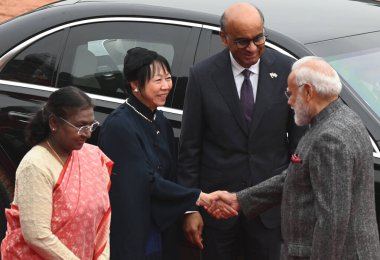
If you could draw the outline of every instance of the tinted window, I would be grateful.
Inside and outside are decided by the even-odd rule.
[[[380,70],[380,33],[378,32],[342,38],[324,42],[312,44],[309,47],[319,55],[323,56],[338,72],[350,86],[372,111],[380,118],[380,78],[379,74]]]
[[[199,45],[197,49],[197,55],[196,53],[195,63],[197,63],[219,52],[225,48],[223,44],[219,35],[219,31],[207,29],[202,29],[202,31],[199,42]]]
[[[190,37],[191,27],[184,27],[165,24],[128,22],[105,22],[78,26],[71,29],[62,63],[58,81],[59,87],[63,87],[69,85],[77,86],[87,92],[121,98],[125,98],[124,87],[124,80],[122,75],[124,58],[128,49],[135,47],[144,47],[155,51],[167,58],[172,69],[173,78],[174,84],[176,81],[176,74],[179,69],[185,49]]]
[[[188,64],[186,68],[186,73],[182,77],[178,77],[176,87],[174,92],[173,90],[173,101],[172,106],[173,108],[182,109],[185,95],[186,91],[186,87],[188,80],[188,74],[190,66],[194,63],[198,63],[212,55],[217,53],[224,49],[224,47],[219,36],[219,32],[208,29],[202,29],[199,39],[197,43],[197,48],[195,57],[190,64]]]
[[[225,48],[219,35],[219,32],[215,31],[213,31],[211,36],[210,43],[210,56],[215,54],[221,51]]]
[[[34,43],[19,53],[12,60],[11,59],[0,73],[0,78],[2,79],[48,86],[52,86],[53,84],[54,71],[56,67],[57,58],[61,46],[59,43],[63,43],[63,30],[50,35]]]

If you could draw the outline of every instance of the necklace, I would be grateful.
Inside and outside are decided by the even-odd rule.
[[[61,158],[57,153],[52,147],[48,140],[46,140],[46,142],[48,145],[50,149],[53,153],[53,154],[59,161],[62,165],[63,167],[64,165],[65,164]]]
[[[127,98],[126,103],[127,105],[133,109],[136,113],[149,122],[152,123],[152,120],[148,118],[136,109],[135,107],[128,103],[128,99]],[[155,114],[154,117],[155,119]]]

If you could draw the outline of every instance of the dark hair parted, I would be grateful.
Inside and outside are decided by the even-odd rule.
[[[39,143],[48,137],[50,133],[49,120],[50,115],[54,115],[66,119],[70,113],[74,113],[76,110],[80,110],[94,107],[91,98],[81,90],[75,87],[69,86],[57,90],[50,95],[44,107],[39,111],[35,115],[31,120],[26,128],[26,140],[29,145],[33,146]]]
[[[136,47],[129,50],[126,55],[124,61],[124,67],[123,72],[125,77],[126,83],[126,89],[130,95],[131,94],[131,90],[129,82],[134,81],[138,81],[138,88],[140,89],[144,88],[146,82],[150,80],[154,76],[157,65],[166,71],[171,73],[170,67],[168,61],[164,57],[157,53],[153,51],[140,47]],[[155,65],[151,67],[152,63]]]

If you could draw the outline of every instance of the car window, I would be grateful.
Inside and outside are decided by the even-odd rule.
[[[193,60],[193,62],[186,67],[186,74],[181,77],[178,77],[176,87],[174,91],[172,91],[173,96],[173,100],[172,107],[178,109],[182,109],[184,101],[186,91],[186,87],[188,80],[188,74],[190,66],[194,63],[198,63],[211,56],[219,52],[224,49],[224,47],[219,36],[219,32],[208,28],[203,28],[200,35],[199,40],[197,43],[197,48],[195,57]]]
[[[371,50],[366,50],[366,52],[356,53],[351,53],[347,55],[331,57],[328,60],[340,74],[350,85],[367,104],[380,118],[380,78],[379,74],[380,70],[380,48],[376,48]]]
[[[114,97],[125,98],[123,71],[124,58],[128,50],[134,47],[144,47],[155,51],[164,56],[168,61],[172,69],[173,82],[175,85],[176,79],[176,74],[181,64],[183,54],[191,31],[191,27],[152,23],[124,22],[104,22],[102,23],[86,24],[71,28],[66,46],[58,79],[58,87],[63,87],[69,85],[77,86],[86,92]]]
[[[12,59],[8,62],[4,68],[0,73],[0,79],[8,80],[27,83],[36,84],[47,86],[53,86],[53,77],[58,55],[61,45],[56,43],[61,43],[63,38],[63,31],[59,31],[44,38],[34,43],[19,53]]]
[[[212,34],[210,40],[210,56],[215,54],[221,51],[225,48],[219,35],[219,31],[212,31]]]
[[[325,58],[337,71],[341,76],[364,102],[376,115],[380,119],[380,78],[379,74],[380,70],[380,32],[368,33],[370,34],[359,35],[312,44],[309,46],[314,51]]]

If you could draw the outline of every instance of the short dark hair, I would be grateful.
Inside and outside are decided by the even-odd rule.
[[[126,91],[131,95],[130,82],[133,81],[137,81],[139,89],[144,87],[147,81],[148,81],[154,76],[155,72],[157,66],[149,67],[153,64],[159,66],[171,74],[170,66],[166,58],[154,51],[139,47],[136,47],[129,50],[126,55],[124,61],[124,67],[123,71],[126,82]]]
[[[75,87],[71,86],[67,86],[57,90],[52,93],[49,97],[44,107],[33,116],[26,128],[26,140],[28,144],[32,146],[37,144],[41,142],[48,137],[50,133],[49,120],[49,116],[53,114],[58,117],[67,118],[70,112],[72,113],[76,108],[80,110],[94,107],[91,98],[81,90]]]

